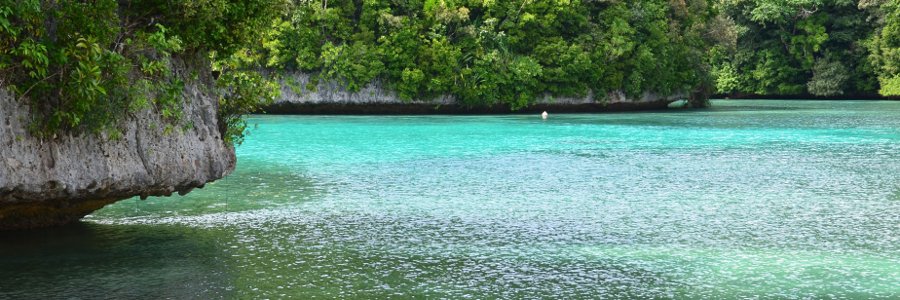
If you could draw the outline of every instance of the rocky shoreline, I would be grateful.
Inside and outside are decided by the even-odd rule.
[[[534,104],[518,110],[512,110],[506,105],[482,106],[469,106],[460,104],[451,96],[443,96],[428,100],[403,100],[394,92],[388,89],[379,81],[372,82],[354,93],[333,82],[319,82],[313,85],[309,74],[295,73],[286,75],[282,82],[281,98],[273,104],[264,108],[264,112],[270,114],[297,114],[301,115],[334,114],[385,115],[398,114],[495,114],[518,113],[539,113],[543,111],[550,111],[556,113],[585,113],[665,109],[670,103],[687,98],[682,94],[665,96],[648,92],[638,97],[629,97],[620,91],[599,95],[590,92],[581,97],[552,97],[548,95],[536,100]]]
[[[149,108],[127,117],[121,126],[122,137],[116,139],[94,135],[64,135],[49,139],[38,139],[29,134],[28,128],[32,114],[28,106],[7,91],[0,89],[0,230],[33,228],[60,225],[76,221],[95,210],[116,201],[133,197],[166,196],[176,193],[183,194],[230,173],[235,168],[236,160],[233,146],[224,144],[218,128],[217,112],[218,97],[208,92],[209,88],[194,85],[185,88],[184,118],[191,125],[188,129],[166,133],[162,130],[164,123],[159,113]]]
[[[417,115],[439,114],[460,115],[530,113],[538,114],[544,111],[550,111],[556,113],[588,113],[634,111],[659,110],[666,109],[672,100],[661,100],[651,102],[603,104],[596,103],[574,104],[537,104],[518,110],[513,111],[507,106],[475,107],[453,104],[440,105],[391,103],[375,104],[314,103],[299,103],[279,102],[265,108],[265,113],[281,115]]]

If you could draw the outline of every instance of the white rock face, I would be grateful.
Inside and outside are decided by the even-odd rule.
[[[24,101],[18,100],[9,92],[0,87],[0,229],[39,227],[68,223],[76,220],[108,203],[135,196],[170,195],[174,192],[185,193],[206,183],[223,177],[234,169],[236,160],[233,147],[224,143],[217,127],[217,97],[196,86],[188,86],[185,90],[184,118],[193,125],[182,132],[163,133],[164,123],[156,110],[147,109],[126,118],[121,125],[123,135],[120,139],[112,140],[94,135],[64,135],[55,139],[43,140],[32,137],[27,129],[33,115]]]
[[[320,81],[314,89],[307,88],[310,82],[309,74],[295,73],[287,76],[282,85],[282,97],[274,104],[279,105],[362,105],[391,104],[424,105],[455,105],[456,101],[452,96],[447,95],[428,100],[419,100],[405,101],[399,98],[397,93],[385,89],[380,81],[375,81],[365,86],[357,92],[350,92],[334,82]],[[609,105],[614,106],[618,104],[637,105],[664,102],[671,102],[686,98],[685,94],[663,95],[647,92],[638,98],[628,98],[623,91],[607,93],[604,97],[597,97],[592,91],[583,97],[554,97],[546,95],[534,103],[540,105]]]
[[[416,100],[410,101],[404,101],[399,98],[396,92],[384,89],[379,81],[368,84],[357,92],[350,92],[345,89],[335,82],[320,81],[313,90],[307,88],[310,82],[310,75],[303,73],[296,73],[286,76],[288,78],[282,81],[281,97],[276,103],[309,104],[435,104],[452,104],[456,101],[450,95],[427,101]]]

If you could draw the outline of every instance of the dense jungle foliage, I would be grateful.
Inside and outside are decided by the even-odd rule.
[[[318,0],[297,2],[284,22],[279,23],[266,46],[268,66],[316,74],[318,79],[340,82],[353,91],[378,78],[405,99],[426,98],[447,94],[468,105],[510,105],[513,109],[523,107],[540,96],[583,96],[592,91],[601,98],[608,92],[620,90],[633,97],[647,91],[663,94],[681,93],[704,94],[712,87],[706,55],[708,45],[718,43],[711,20],[716,10],[705,0],[652,0],[630,1],[530,0]]]
[[[717,92],[760,95],[804,95],[827,96],[848,95],[863,96],[899,94],[900,78],[898,49],[900,45],[900,0],[799,0],[785,1],[763,0],[721,0],[719,14],[727,19],[724,28],[737,38],[733,47],[723,47],[711,54]]]
[[[246,124],[241,117],[276,97],[278,86],[260,74],[278,74],[270,70],[306,72],[316,80],[335,81],[354,91],[377,79],[406,99],[418,99],[450,94],[466,105],[505,105],[518,109],[541,97],[595,95],[601,99],[607,92],[622,91],[634,97],[645,92],[683,95],[701,104],[710,93],[766,95],[900,95],[900,0],[643,0],[635,1],[601,0],[142,0],[132,1],[0,0],[0,84],[30,102],[35,112],[33,133],[48,137],[63,129],[115,133],[117,121],[130,113],[153,106],[166,118],[165,131],[191,126],[182,120],[183,89],[216,71],[214,90],[220,94],[220,128],[229,142],[240,142]],[[175,71],[193,69],[191,75]],[[174,67],[189,62],[190,68]]]
[[[623,91],[632,96],[648,91],[662,94],[681,93],[700,100],[710,93],[769,96],[870,96],[899,94],[898,19],[900,0],[655,0],[627,1],[546,0],[540,1],[430,0],[319,0],[296,2],[287,19],[277,24],[265,48],[268,66],[316,74],[318,79],[338,81],[353,91],[378,78],[405,99],[426,98],[449,93],[469,105],[503,104],[521,108],[540,96],[581,96],[591,91],[601,97],[608,91]]]
[[[255,32],[280,18],[287,6],[276,1],[260,0],[209,0],[203,1],[157,0],[120,1],[112,0],[79,1],[29,0],[0,0],[0,85],[11,90],[22,99],[28,98],[33,111],[32,132],[38,136],[51,137],[61,130],[104,132],[114,137],[120,133],[117,128],[118,121],[130,113],[153,106],[160,112],[167,124],[160,124],[165,132],[191,126],[183,117],[183,91],[186,84],[211,85],[197,81],[202,75],[209,79],[211,58],[221,75],[211,90],[221,91],[219,126],[227,142],[241,142],[244,124],[240,116],[255,109],[261,103],[274,97],[274,88],[266,89],[261,75],[235,67],[240,63],[232,55],[254,42]]]

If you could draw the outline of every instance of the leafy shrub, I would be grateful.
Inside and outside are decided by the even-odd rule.
[[[208,53],[216,53],[218,57],[227,57],[258,39],[254,31],[268,26],[285,9],[285,4],[278,1],[262,1],[213,0],[205,1],[170,0],[145,0],[120,2],[115,0],[78,1],[24,0],[0,0],[0,84],[13,91],[22,99],[28,98],[33,112],[32,132],[39,137],[52,137],[61,132],[107,132],[116,135],[119,121],[128,114],[153,105],[167,122],[166,132],[183,125],[183,90],[191,76],[176,73],[172,66],[174,61],[196,60],[203,63]],[[239,110],[247,105],[228,105],[230,114],[240,115],[250,111]],[[195,72],[209,71],[209,65],[195,65]]]

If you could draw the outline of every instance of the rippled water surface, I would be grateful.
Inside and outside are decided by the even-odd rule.
[[[0,298],[45,297],[182,298],[557,298],[900,298],[900,102],[716,101],[710,110],[586,115],[553,115],[545,122],[537,116],[262,116],[251,119],[259,125],[238,149],[239,165],[232,176],[182,197],[125,200],[96,212],[79,225],[59,229],[0,234]]]

